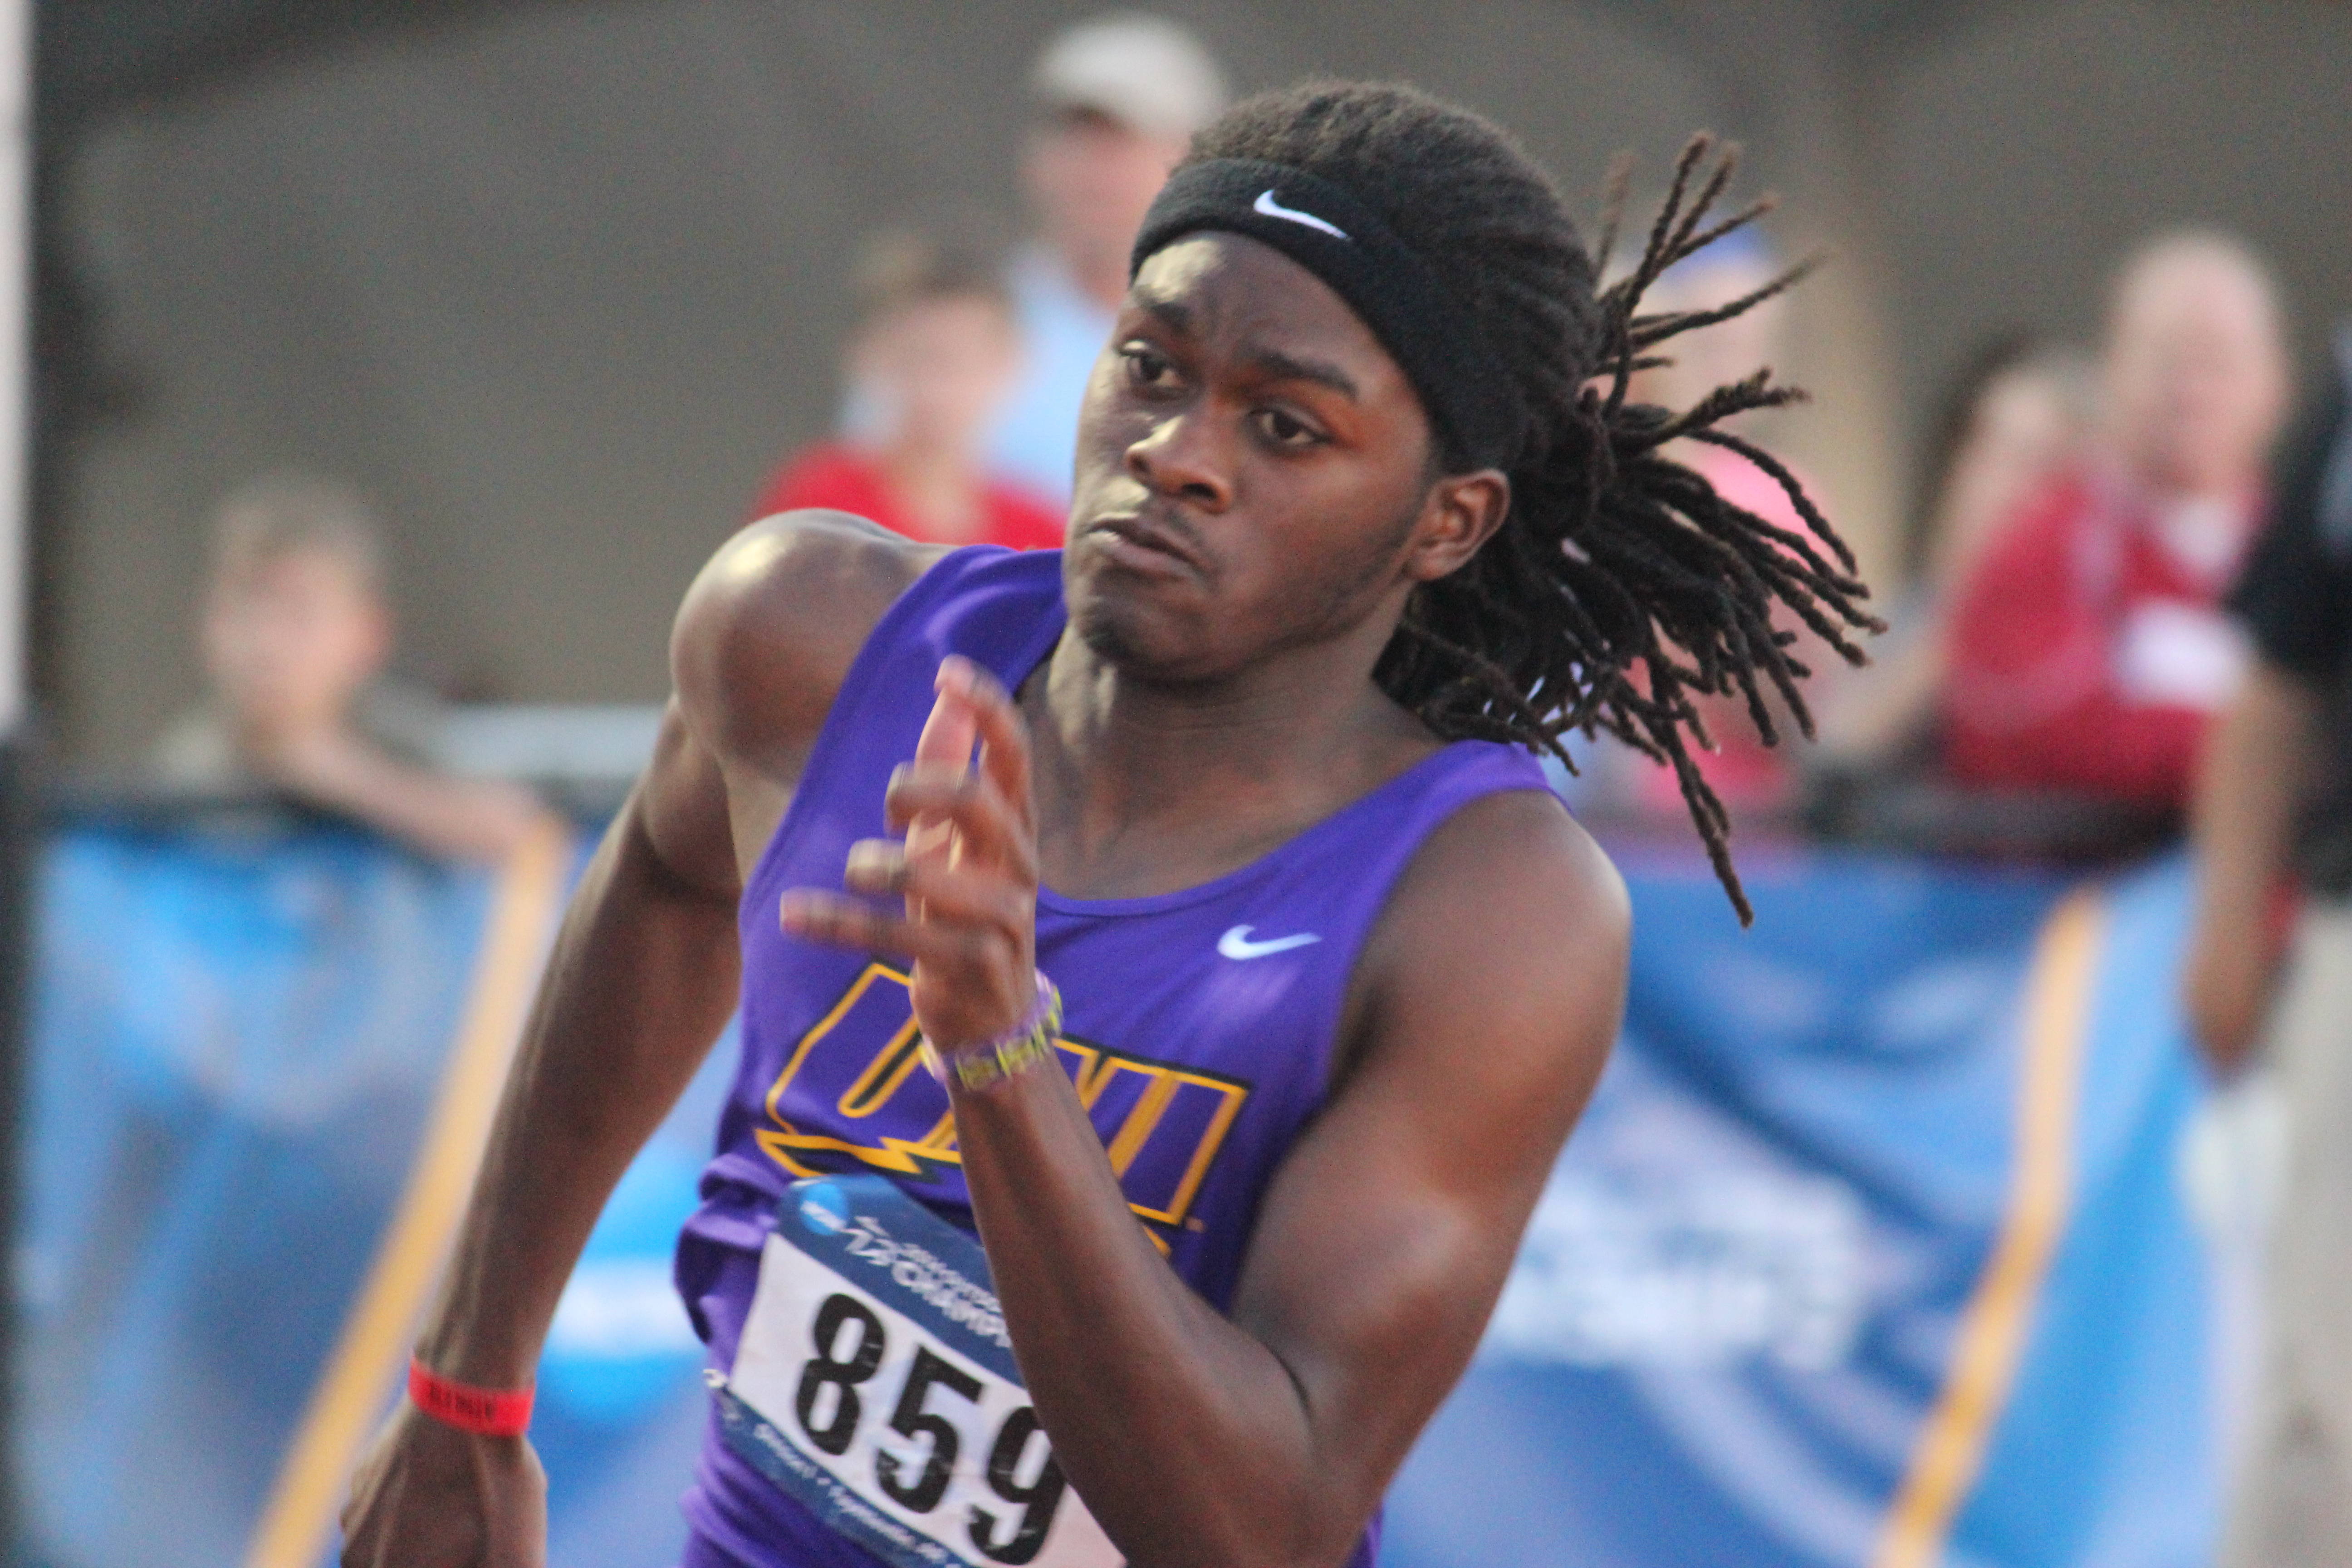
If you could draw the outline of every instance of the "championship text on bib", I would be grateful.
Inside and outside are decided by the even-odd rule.
[[[783,1193],[731,1373],[710,1373],[730,1447],[838,1532],[899,1568],[986,1568],[990,1564],[1036,1564],[1040,1568],[1116,1568],[1124,1561],[1065,1480],[1020,1379],[981,1246],[875,1175],[798,1182]]]

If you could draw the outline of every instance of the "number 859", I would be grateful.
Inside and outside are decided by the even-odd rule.
[[[873,1377],[887,1352],[885,1326],[870,1310],[849,1295],[835,1293],[823,1301],[811,1327],[816,1353],[803,1369],[794,1401],[796,1417],[811,1443],[828,1455],[842,1456],[852,1443],[864,1409],[858,1388]],[[887,1425],[908,1439],[929,1438],[929,1447],[919,1472],[900,1458],[877,1448],[875,1453],[876,1482],[884,1493],[914,1513],[927,1513],[940,1503],[961,1448],[961,1435],[946,1416],[925,1408],[935,1388],[977,1405],[983,1389],[976,1378],[919,1344]],[[999,1539],[1004,1521],[979,1503],[970,1506],[967,1531],[974,1547],[992,1561],[1011,1564],[1029,1563],[1044,1546],[1066,1483],[1049,1447],[1034,1479],[1024,1485],[1016,1479],[1031,1437],[1042,1429],[1032,1407],[1024,1405],[1005,1416],[992,1444],[985,1475],[993,1492],[1023,1511],[1008,1538]],[[825,1388],[835,1390],[831,1410],[819,1418]],[[854,1345],[845,1356],[841,1349],[854,1324]]]

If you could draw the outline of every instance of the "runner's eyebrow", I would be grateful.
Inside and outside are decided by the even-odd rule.
[[[1241,357],[1247,365],[1272,380],[1305,381],[1331,388],[1352,401],[1360,401],[1360,393],[1356,382],[1339,367],[1324,361],[1302,358],[1275,349],[1255,346],[1245,349]]]
[[[1175,333],[1187,336],[1193,331],[1196,324],[1195,315],[1191,307],[1177,300],[1162,297],[1154,297],[1139,289],[1137,303],[1153,320]]]
[[[1361,393],[1356,381],[1337,366],[1325,361],[1303,357],[1265,345],[1244,345],[1238,356],[1242,363],[1266,379],[1280,381],[1304,381],[1329,387],[1352,401],[1361,401]],[[1155,296],[1139,288],[1135,301],[1144,313],[1173,333],[1183,337],[1194,334],[1199,321],[1192,307],[1177,300]]]

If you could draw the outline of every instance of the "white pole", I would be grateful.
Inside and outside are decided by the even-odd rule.
[[[33,0],[0,0],[0,745],[18,739],[26,710],[26,607],[29,571],[29,508],[31,240]]]

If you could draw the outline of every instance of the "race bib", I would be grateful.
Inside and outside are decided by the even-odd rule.
[[[876,1175],[799,1182],[784,1192],[731,1373],[709,1373],[730,1447],[841,1534],[898,1568],[986,1568],[990,1564],[1036,1564],[1040,1568],[1118,1568],[1124,1561],[1065,1479],[1020,1380],[981,1246]]]

